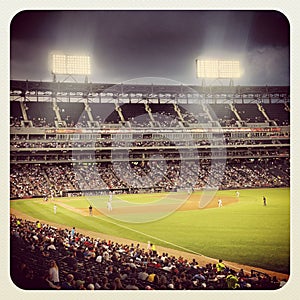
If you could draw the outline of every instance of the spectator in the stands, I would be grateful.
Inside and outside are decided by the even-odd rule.
[[[51,260],[50,262],[49,275],[49,279],[53,284],[58,285],[60,284],[59,275],[59,269],[55,261],[56,260]]]
[[[62,281],[61,288],[61,289],[66,290],[75,290],[75,286],[74,277],[72,274],[68,274],[67,276],[67,280],[63,282]]]
[[[125,289],[128,290],[139,290],[139,289],[136,284],[137,284],[137,280],[134,278],[133,278],[129,281],[131,282],[127,285],[126,285]]]
[[[107,290],[112,289],[137,289],[145,289],[148,285],[155,289],[225,289],[229,288],[250,289],[275,289],[279,287],[280,283],[276,278],[272,278],[264,273],[254,273],[249,276],[242,270],[235,274],[233,270],[223,272],[225,274],[218,272],[218,264],[210,264],[200,267],[195,259],[189,261],[182,257],[176,258],[165,253],[161,255],[153,255],[152,251],[133,244],[129,245],[91,238],[79,233],[76,238],[76,246],[73,244],[68,230],[57,229],[41,223],[41,227],[36,233],[36,223],[11,216],[11,245],[12,279],[20,287],[26,289],[68,289],[73,286],[71,278],[75,281],[75,289],[88,289],[89,284],[93,285],[95,289]],[[104,249],[110,253],[118,252],[120,256],[116,260],[98,263],[95,256],[88,259],[85,255],[80,258],[76,255],[77,264],[73,270],[63,258],[70,258],[70,252],[75,251],[74,247],[83,250],[87,247],[94,247],[96,252]],[[45,251],[41,244],[45,239],[45,247],[51,242],[55,245],[57,251],[50,251],[45,255]],[[59,261],[59,269],[55,267],[55,261]],[[47,262],[51,262],[51,267],[47,266]],[[46,271],[46,276],[41,275]],[[60,287],[60,276],[62,283]],[[54,271],[49,271],[52,267]]]
[[[113,282],[112,285],[112,289],[117,290],[124,290],[124,288],[120,278],[116,277]]]

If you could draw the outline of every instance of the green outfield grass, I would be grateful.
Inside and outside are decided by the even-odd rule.
[[[120,222],[103,215],[90,217],[68,209],[57,203],[58,207],[57,214],[53,214],[53,203],[44,203],[42,199],[22,200],[11,201],[11,207],[23,212],[37,219],[59,223],[63,225],[90,230],[143,242],[150,240],[157,245],[188,251],[212,257],[254,266],[289,274],[290,254],[290,188],[284,188],[280,189],[262,189],[240,190],[240,196],[239,201],[221,208],[215,208],[181,211],[177,211],[162,219],[148,223],[139,223],[135,224]],[[149,195],[134,195],[122,196],[127,201],[140,202],[158,201],[159,194],[151,194]],[[64,203],[75,208],[88,208],[88,202],[84,197],[64,198]],[[219,191],[217,197],[235,197],[235,191]],[[262,196],[267,196],[267,206],[263,207]]]

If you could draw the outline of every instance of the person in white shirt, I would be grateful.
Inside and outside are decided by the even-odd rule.
[[[110,213],[112,210],[112,201],[113,195],[111,191],[109,194],[109,198],[107,202],[107,208]]]
[[[218,201],[218,207],[222,207],[222,200],[220,198]]]
[[[49,280],[53,283],[57,285],[58,285],[60,281],[59,278],[59,269],[55,261],[53,260],[50,261],[49,276]]]

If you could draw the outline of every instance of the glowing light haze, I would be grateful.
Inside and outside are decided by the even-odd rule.
[[[36,10],[21,12],[14,17],[11,23],[11,58],[11,79],[48,81],[52,78],[48,68],[48,57],[50,51],[56,49],[65,53],[71,53],[75,55],[86,53],[91,57],[92,74],[88,77],[90,81],[116,83],[142,77],[163,77],[189,84],[199,84],[196,74],[195,59],[199,57],[209,57],[220,60],[228,59],[240,61],[242,76],[234,83],[244,85],[289,85],[290,75],[290,31],[288,19],[281,13],[276,11],[202,10],[196,11],[178,10],[174,11],[170,10],[162,11],[155,10],[117,11],[83,11]]]

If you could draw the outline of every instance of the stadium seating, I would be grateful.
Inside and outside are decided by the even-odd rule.
[[[56,118],[52,103],[50,102],[26,102],[25,104],[28,120],[33,121],[33,125],[39,127],[43,126],[54,127]],[[68,127],[86,127],[89,119],[83,103],[73,103],[59,102],[58,105],[61,118],[66,123]],[[121,112],[125,121],[131,122],[133,126],[151,126],[151,119],[148,113],[145,109],[145,105],[141,103],[129,104],[120,104]],[[149,106],[156,122],[162,127],[170,127],[178,126],[177,121],[181,121],[180,117],[174,109],[173,104],[151,104]],[[120,116],[116,110],[115,104],[111,103],[89,103],[94,121],[116,124],[121,122]],[[209,117],[203,110],[202,106],[194,104],[179,104],[179,110],[187,126],[198,123],[207,124],[209,121]],[[257,104],[235,104],[238,113],[242,120],[247,123],[266,123],[266,118],[259,110]],[[210,113],[216,116],[221,126],[231,126],[236,125],[237,118],[228,104],[210,104]],[[264,104],[262,105],[270,119],[278,123],[277,125],[289,125],[289,112],[284,104],[279,103],[277,104]],[[24,119],[22,113],[19,100],[11,102],[11,126],[18,126],[19,122]]]
[[[265,119],[261,112],[258,109],[257,105],[255,104],[235,104],[235,106],[237,110],[239,115],[241,116],[242,120],[246,122],[247,123],[264,123]]]
[[[210,104],[210,108],[215,114],[221,126],[230,126],[235,125],[237,120],[235,114],[232,112],[230,107],[229,104]]]
[[[54,126],[55,116],[54,110],[51,102],[40,103],[38,102],[26,102],[27,111],[27,115],[29,120],[32,120],[34,126],[39,127],[47,126],[50,127]]]
[[[18,101],[13,101],[9,104],[11,105],[10,110],[10,126],[17,127],[21,126],[21,120],[23,119],[22,114],[21,108],[20,106],[20,102]]]
[[[96,103],[90,103],[91,110],[95,121],[97,121],[101,123],[110,123],[115,124],[113,123],[118,123],[121,121],[119,116],[116,110],[115,109],[115,105],[112,103],[100,103],[102,104]]]
[[[162,161],[152,161],[148,163],[134,165],[123,162],[119,162],[102,164],[79,165],[65,164],[43,165],[37,164],[13,165],[11,169],[10,182],[10,194],[11,198],[19,198],[33,196],[42,196],[49,193],[53,189],[58,196],[60,191],[74,191],[118,189],[124,190],[124,192],[130,188],[144,188],[169,191],[175,188],[187,188],[193,185],[200,189],[213,184],[222,189],[269,187],[284,187],[289,186],[290,182],[289,175],[289,159],[274,158],[262,162],[246,160],[240,162],[234,160],[227,164],[224,170],[224,174],[218,174],[217,170],[223,171],[214,164],[214,172],[211,172],[212,165],[208,162],[197,166],[194,162],[182,164],[172,163],[167,164]],[[221,182],[219,182],[218,178],[221,178]],[[180,173],[185,176],[179,176]]]
[[[208,113],[203,106],[195,104],[153,103],[89,103],[90,115],[84,103],[56,102],[59,110],[55,111],[52,102],[11,101],[10,126],[16,130],[11,132],[10,198],[42,197],[51,195],[60,196],[67,194],[79,195],[84,192],[95,193],[108,189],[123,192],[139,189],[149,192],[170,191],[192,187],[198,189],[217,186],[221,189],[284,187],[290,186],[289,130],[274,138],[269,132],[278,130],[277,126],[289,126],[289,111],[284,103],[262,104],[269,119],[276,122],[268,124],[266,117],[255,103],[232,103],[237,110],[237,116],[228,103],[213,103]],[[79,233],[73,239],[69,229],[58,229],[45,224],[38,229],[36,223],[11,216],[11,276],[16,285],[24,289],[65,289],[69,273],[74,276],[73,289],[79,289],[79,280],[84,280],[82,288],[87,289],[90,283],[97,289],[135,289],[184,290],[229,289],[230,285],[227,279],[236,275],[239,289],[276,289],[285,284],[268,275],[254,270],[251,274],[246,274],[241,270],[237,272],[227,267],[223,273],[217,272],[216,265],[210,264],[201,267],[196,261],[189,261],[181,257],[170,256],[166,253],[156,253],[142,248],[138,245],[129,245],[87,237]],[[136,133],[134,140],[130,130],[127,138],[123,139],[110,133],[96,131],[89,134],[87,139],[81,139],[80,133],[74,140],[54,132],[58,125],[57,113],[68,132],[74,129],[84,130],[94,121],[106,130],[122,124],[133,130],[143,128],[150,131]],[[223,146],[220,136],[205,137],[201,136],[202,125],[212,125],[215,120],[214,113],[224,132],[224,145],[226,149],[226,165],[213,158],[223,151],[211,153],[209,146]],[[255,127],[255,122],[272,128],[264,134],[255,133],[253,138],[238,130],[232,133],[228,130],[247,125]],[[55,260],[59,266],[60,284],[56,286],[48,280],[49,260]],[[190,141],[180,132],[185,129],[200,129],[197,141]],[[171,131],[178,128],[178,139],[173,141],[163,135],[164,130]],[[117,151],[126,146],[130,145],[126,159]],[[195,160],[187,148],[197,145]],[[76,266],[70,264],[71,253],[75,254]],[[82,161],[76,160],[78,152]],[[39,129],[46,128],[42,133]]]
[[[43,195],[49,193],[50,186],[57,193],[64,191],[114,189],[142,188],[171,190],[175,187],[183,188],[194,183],[196,188],[200,189],[212,183],[208,178],[212,179],[209,169],[211,164],[209,160],[212,154],[210,150],[205,148],[216,141],[200,138],[196,141],[196,145],[203,148],[197,150],[196,159],[200,161],[196,165],[192,155],[186,150],[180,154],[178,150],[181,146],[194,145],[183,138],[176,141],[176,145],[168,139],[155,139],[145,134],[134,140],[111,139],[109,132],[100,138],[84,139],[78,137],[74,140],[59,138],[55,135],[48,135],[46,140],[44,134],[35,133],[31,135],[23,134],[21,130],[11,136],[11,198]],[[289,146],[279,148],[276,146],[289,145],[289,136],[284,133],[274,139],[270,136],[261,135],[254,138],[240,138],[226,134],[224,141],[227,151],[227,163],[222,182],[218,183],[222,189],[244,187],[289,186]],[[187,126],[197,126],[203,122],[208,122],[208,117],[204,112],[203,107],[195,104],[180,104],[177,112],[174,104],[150,104],[151,112],[156,124],[162,127]],[[120,105],[121,112],[117,113],[115,104],[109,103],[89,103],[94,120],[115,124],[121,121],[120,115],[133,127],[144,126],[152,128],[153,124],[144,104],[140,103],[133,104],[129,103]],[[33,128],[54,126],[55,114],[49,102],[26,102],[28,120],[32,122]],[[83,103],[58,103],[61,118],[68,127],[79,127],[83,128],[87,127],[88,116]],[[212,104],[211,108],[224,128],[236,126],[236,119],[228,104]],[[263,104],[268,116],[281,124],[287,124],[289,117],[285,105],[280,104]],[[262,121],[262,115],[256,104],[235,104],[242,119],[251,122]],[[127,154],[132,164],[124,164],[121,159],[113,164],[108,162],[114,159],[110,150],[95,151],[93,147],[113,147],[122,149],[126,144],[133,148]],[[21,127],[22,114],[21,105],[16,101],[11,101],[11,127]],[[74,166],[72,162],[81,151],[87,151],[86,159],[90,162],[89,167],[81,165],[74,173]],[[119,177],[122,172],[132,176],[131,187]],[[186,164],[180,164],[181,154],[188,158]],[[185,181],[179,178],[179,172],[187,174]],[[28,149],[29,152],[23,155],[18,149]],[[135,147],[150,148],[147,150],[134,150]],[[34,150],[39,148],[44,149],[38,154]],[[22,166],[13,163],[24,162]],[[143,156],[145,163],[140,163]],[[81,150],[76,152],[73,148]],[[165,169],[160,168],[165,165]]]
[[[240,290],[263,289],[277,289],[286,282],[280,282],[277,278],[255,270],[248,274],[242,270],[235,270],[225,266],[224,270],[218,271],[216,265],[210,263],[202,266],[194,259],[189,261],[183,257],[177,257],[142,248],[139,244],[122,244],[97,238],[88,237],[76,231],[73,237],[70,229],[58,229],[46,224],[37,225],[40,221],[34,222],[17,218],[12,214],[10,219],[11,259],[11,278],[18,287],[25,290],[59,290],[70,289],[77,290],[81,289],[88,290],[91,283],[98,290],[128,289],[147,290],[227,290],[232,288],[228,279],[232,276],[236,276],[237,282],[235,288]],[[49,277],[50,262],[54,260],[58,267],[59,283],[54,284]],[[65,285],[71,273],[73,277],[69,285]],[[117,289],[115,282],[117,277],[120,284]]]
[[[279,108],[277,109],[273,109],[274,105],[272,104],[263,104],[263,107],[265,110],[270,119],[275,121],[279,126],[289,125],[289,111],[287,111],[286,106],[283,104],[280,103],[275,105]]]

